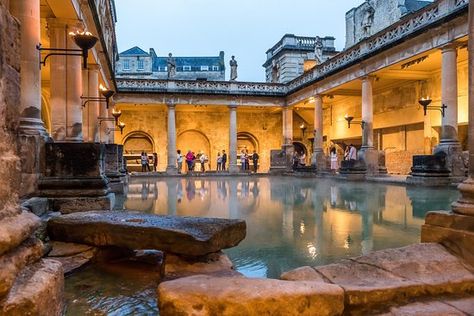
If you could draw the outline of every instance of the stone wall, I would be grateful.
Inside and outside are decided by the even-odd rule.
[[[187,150],[198,151],[203,150],[210,159],[211,169],[216,170],[217,153],[224,149],[228,154],[229,132],[229,113],[226,107],[219,108],[215,106],[212,110],[208,108],[201,109],[190,106],[178,106],[176,110],[176,120],[177,148],[185,154]],[[266,110],[249,110],[243,109],[237,111],[237,130],[239,138],[243,138],[237,143],[244,147],[249,138],[255,140],[260,157],[260,171],[268,171],[270,164],[270,149],[281,149],[282,135],[282,129],[281,112],[277,111],[273,113]],[[117,134],[117,143],[123,144],[127,137],[138,132],[146,133],[152,140],[154,150],[158,155],[158,171],[165,171],[167,164],[167,111],[165,106],[151,106],[139,106],[136,110],[122,109],[122,115],[121,120],[127,124],[123,135]]]
[[[63,272],[61,264],[55,261],[41,259],[45,250],[42,242],[32,235],[40,223],[38,217],[20,208],[18,197],[22,183],[21,178],[20,160],[18,154],[17,134],[19,115],[18,111],[20,99],[20,25],[10,14],[8,10],[8,1],[0,0],[0,66],[0,150],[1,154],[0,159],[0,315],[24,315],[28,314],[41,315],[60,315],[62,308]]]

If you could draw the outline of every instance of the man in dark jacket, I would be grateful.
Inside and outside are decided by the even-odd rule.
[[[223,152],[222,157],[222,171],[225,171],[226,169],[227,155],[225,151],[226,150],[221,151]]]
[[[257,173],[258,165],[259,156],[255,150],[254,149],[252,157],[253,163],[253,168],[255,173]]]

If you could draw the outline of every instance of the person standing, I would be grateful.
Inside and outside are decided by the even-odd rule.
[[[143,151],[142,150],[141,157],[141,170],[142,172],[146,172],[147,167],[148,163],[148,159],[146,153]]]
[[[220,152],[218,152],[217,157],[217,171],[221,171],[223,169],[221,168],[222,162],[222,157]]]
[[[153,159],[152,157],[153,161],[152,161],[153,163],[153,171],[155,172],[157,171],[157,167],[158,161],[157,153],[155,153],[157,152],[153,153]]]
[[[248,153],[248,151],[246,148],[245,153],[245,170],[249,171],[248,170],[250,169],[249,166],[250,157]]]
[[[201,172],[205,172],[205,165],[206,157],[204,153],[202,152],[199,158],[201,166]]]
[[[188,150],[188,153],[186,155],[186,161],[188,169],[188,173],[189,172],[193,170],[193,156],[194,156],[192,152],[190,151],[192,150]]]
[[[255,173],[257,173],[258,167],[259,156],[257,152],[254,149],[252,157],[253,163],[254,174]]]
[[[352,161],[358,160],[357,159],[357,151],[356,147],[352,144],[350,144],[349,154],[348,157],[349,155],[349,160]]]
[[[335,147],[332,147],[330,151],[330,166],[332,174],[336,174],[336,170],[338,169],[338,158],[337,154],[336,149]]]
[[[246,161],[246,159],[244,150],[242,150],[241,153],[240,158],[241,166],[241,170],[243,173],[246,169],[246,165],[245,167]]]
[[[222,162],[221,167],[222,171],[225,171],[226,169],[227,155],[224,149],[222,152],[223,153],[222,156]]]
[[[181,154],[181,150],[177,150],[177,164],[178,174],[181,174],[183,159],[183,155]]]

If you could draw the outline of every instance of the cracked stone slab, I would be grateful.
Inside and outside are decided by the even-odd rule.
[[[327,283],[326,281],[321,274],[320,274],[313,268],[309,266],[305,266],[303,267],[297,268],[293,270],[288,271],[282,274],[280,277],[281,280],[294,281],[309,281]]]
[[[424,285],[395,275],[389,272],[374,266],[357,262],[352,260],[342,260],[341,262],[319,267],[315,267],[316,270],[332,283],[341,286],[345,292],[345,301],[347,305],[359,307],[361,306],[365,307],[391,301],[403,299],[407,297],[417,296],[418,294],[423,292]]]
[[[243,220],[188,217],[166,216],[136,212],[117,212],[86,212],[64,215],[51,219],[48,223],[48,232],[52,240],[85,244],[101,247],[106,246],[114,246],[126,248],[133,250],[140,249],[154,249],[185,256],[195,257],[217,252],[224,249],[236,246],[246,237],[246,224]]]
[[[161,315],[218,315],[222,316],[237,315],[283,315],[287,316],[298,315],[341,315],[344,309],[344,291],[336,285],[314,282],[287,281],[267,279],[216,277],[199,275],[161,283],[158,289],[158,300]]]
[[[379,314],[379,316],[423,316],[427,315],[434,316],[466,316],[466,314],[459,310],[454,307],[439,301],[432,302],[417,302],[403,306],[397,307],[392,307],[388,313]]]

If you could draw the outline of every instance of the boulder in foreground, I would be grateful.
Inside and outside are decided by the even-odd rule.
[[[86,244],[94,246],[114,246],[132,249],[155,249],[184,256],[195,257],[217,252],[224,249],[236,246],[246,237],[246,222],[241,220],[208,218],[165,216],[135,212],[124,212],[87,212],[64,215],[51,219],[48,223],[48,232],[52,240]]]
[[[309,315],[313,316],[334,315],[341,315],[344,308],[344,292],[342,288],[336,285],[314,282],[296,282],[266,279],[257,279],[225,277],[215,277],[199,275],[161,283],[158,289],[158,299],[160,311],[160,315],[219,315],[223,316],[238,315]]]

